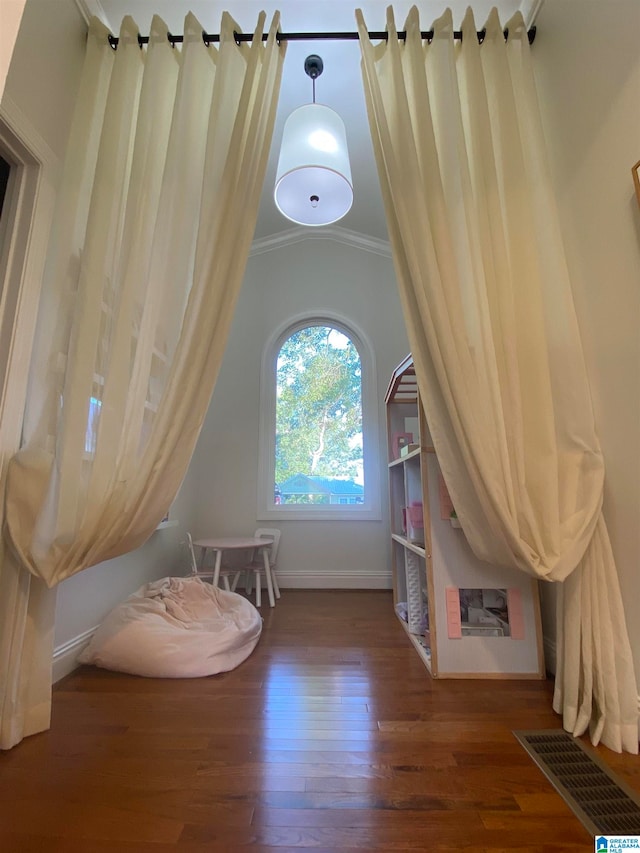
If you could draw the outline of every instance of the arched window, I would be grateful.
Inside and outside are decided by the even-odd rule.
[[[360,334],[335,318],[324,316],[299,319],[278,332],[267,346],[262,373],[262,411],[258,518],[379,519],[379,476],[376,463],[378,450],[375,381],[372,353]]]

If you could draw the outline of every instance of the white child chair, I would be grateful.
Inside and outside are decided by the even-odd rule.
[[[239,573],[245,572],[245,587],[247,594],[251,595],[252,583],[252,572],[254,577],[256,601],[256,606],[261,607],[261,594],[262,578],[265,574],[264,560],[262,554],[254,552],[252,560],[239,569]],[[279,529],[258,528],[255,532],[255,538],[271,540],[271,544],[268,550],[268,559],[273,589],[276,598],[281,598],[275,570],[281,534]],[[234,590],[237,583],[238,576],[234,580]]]

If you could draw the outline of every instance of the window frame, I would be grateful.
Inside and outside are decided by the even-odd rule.
[[[291,318],[277,328],[266,343],[263,353],[260,388],[260,419],[258,464],[257,520],[303,520],[362,521],[381,520],[378,399],[373,350],[364,334],[352,322],[329,312],[311,312]],[[326,504],[322,505],[288,504],[276,504],[274,495],[275,473],[275,450],[277,359],[284,342],[295,333],[310,326],[329,326],[347,336],[356,348],[360,358],[363,450],[363,467],[365,487],[365,501],[361,504]]]

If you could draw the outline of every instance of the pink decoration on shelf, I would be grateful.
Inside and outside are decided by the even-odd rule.
[[[423,507],[422,503],[416,501],[411,503],[411,505],[408,509],[408,514],[410,525],[415,528],[423,528],[424,524],[423,515]]]
[[[445,591],[446,597],[446,607],[448,635],[449,639],[460,639],[462,635],[459,588],[447,587]]]

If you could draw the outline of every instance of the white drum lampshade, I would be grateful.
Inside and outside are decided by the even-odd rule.
[[[353,186],[344,123],[338,114],[327,106],[314,103],[297,108],[288,118],[284,128],[275,184],[275,203],[284,216],[296,223],[309,226],[322,226],[338,221],[350,210],[353,200]]]

